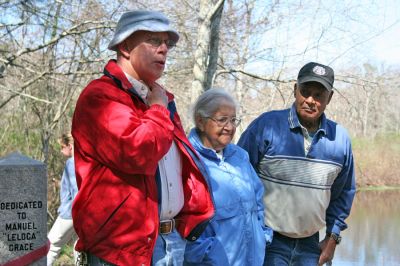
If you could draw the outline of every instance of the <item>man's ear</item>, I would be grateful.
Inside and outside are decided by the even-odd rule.
[[[130,57],[130,48],[129,50],[128,43],[125,41],[124,41],[119,44],[118,43],[118,48],[119,52],[123,57],[128,58]]]
[[[294,85],[293,93],[294,97],[296,97],[297,83],[297,81]]]
[[[329,104],[331,100],[334,93],[333,89],[330,93],[328,101],[327,105],[328,104]]]

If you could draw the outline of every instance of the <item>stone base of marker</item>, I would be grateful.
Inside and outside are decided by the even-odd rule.
[[[45,164],[22,155],[18,153],[13,153],[0,159],[0,265],[8,265],[12,266],[27,265],[42,266],[46,265],[47,223],[47,177]]]

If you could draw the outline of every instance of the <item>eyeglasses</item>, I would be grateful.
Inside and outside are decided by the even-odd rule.
[[[160,47],[164,42],[169,50],[175,47],[176,46],[176,42],[170,39],[164,40],[160,38],[156,37],[152,37],[148,39],[145,42],[151,45],[156,48]]]
[[[231,118],[227,116],[222,116],[218,117],[214,117],[216,118],[210,117],[205,117],[212,120],[220,127],[224,127],[229,123],[230,123],[235,127],[239,126],[241,122],[241,119],[234,117]]]

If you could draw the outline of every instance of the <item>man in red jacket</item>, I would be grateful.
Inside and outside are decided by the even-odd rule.
[[[114,36],[108,48],[117,52],[117,60],[110,60],[105,67],[103,76],[91,82],[82,92],[77,103],[72,125],[72,133],[75,140],[75,154],[76,174],[79,191],[75,199],[72,211],[74,226],[79,238],[76,249],[86,255],[89,265],[182,265],[186,240],[195,241],[215,212],[207,183],[196,164],[198,159],[185,135],[178,115],[175,108],[174,96],[156,82],[161,76],[165,67],[168,51],[174,47],[179,38],[178,33],[170,27],[168,19],[161,13],[153,11],[133,11],[123,14],[117,25]]]

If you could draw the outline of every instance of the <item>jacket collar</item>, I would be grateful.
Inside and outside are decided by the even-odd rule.
[[[124,90],[129,91],[129,90],[132,86],[125,74],[117,63],[116,60],[112,59],[111,58],[105,67],[104,72],[106,72],[106,71],[110,74],[115,78],[120,81],[120,84],[117,84],[117,86]]]
[[[119,88],[130,93],[136,95],[143,103],[142,99],[130,82],[123,71],[117,63],[115,59],[111,59],[107,64],[104,69],[104,72],[106,76],[110,76],[105,73],[111,74],[110,75],[113,80]],[[168,97],[168,101],[170,102],[174,100],[174,96],[170,92],[166,91]]]
[[[295,103],[294,102],[289,110],[288,119],[289,127],[292,129],[298,128],[301,130],[302,125],[301,125],[297,114],[296,109]],[[325,115],[324,112],[321,116],[320,125],[319,129],[317,130],[316,134],[320,132],[322,132],[325,136],[327,133],[327,120]]]
[[[196,128],[192,128],[189,135],[189,140],[192,144],[195,149],[204,157],[210,160],[216,161],[220,162],[221,161],[220,157],[218,157],[215,150],[204,146],[197,132]],[[235,148],[234,150],[232,144],[228,144],[223,150],[223,155],[222,161],[223,159],[231,157],[235,152]]]

